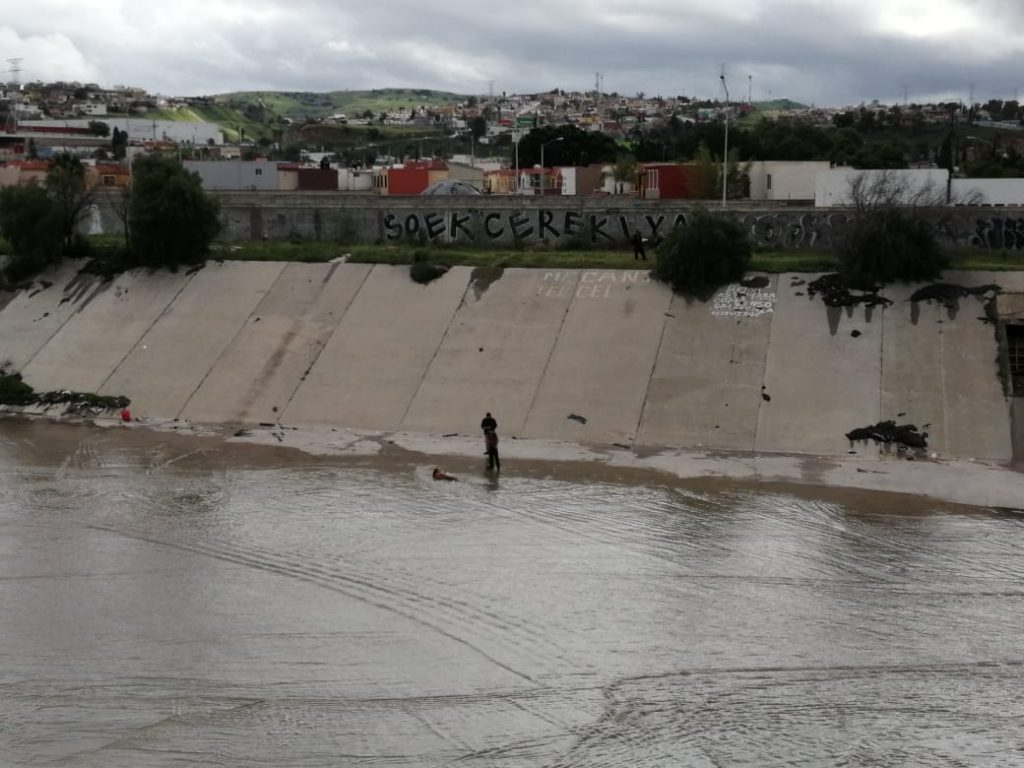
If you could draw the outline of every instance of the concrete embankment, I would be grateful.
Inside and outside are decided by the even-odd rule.
[[[706,303],[688,301],[649,279],[645,271],[475,270],[458,266],[427,286],[411,282],[406,266],[213,262],[193,274],[135,271],[106,282],[79,274],[68,264],[10,299],[0,312],[0,357],[38,390],[68,389],[129,396],[138,418],[202,423],[310,425],[412,433],[476,435],[484,411],[496,414],[503,435],[593,444],[835,456],[876,453],[875,446],[851,446],[844,433],[886,419],[915,424],[928,432],[929,454],[1009,464],[1013,456],[1010,407],[997,376],[997,341],[979,298],[967,296],[954,305],[908,301],[914,286],[896,286],[884,292],[894,303],[887,307],[830,309],[806,292],[807,275],[774,275],[748,287],[730,286]],[[950,273],[946,279],[969,286],[995,282],[1010,291],[1024,291],[1024,273]]]

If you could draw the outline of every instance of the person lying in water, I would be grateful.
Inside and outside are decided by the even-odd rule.
[[[458,479],[442,470],[438,467],[434,467],[432,474],[433,480],[438,480],[455,481]]]

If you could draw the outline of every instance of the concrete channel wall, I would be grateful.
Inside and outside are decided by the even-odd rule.
[[[453,269],[427,286],[411,281],[407,266],[212,262],[192,274],[134,271],[107,283],[64,266],[8,300],[0,311],[0,363],[19,371],[39,391],[63,389],[127,395],[137,417],[231,424],[326,425],[370,430],[476,434],[484,410],[496,414],[503,435],[579,442],[839,456],[852,449],[844,433],[888,418],[929,431],[929,449],[945,457],[1012,461],[1011,409],[997,376],[998,341],[979,298],[970,295],[951,305],[908,301],[915,286],[895,286],[884,293],[894,302],[888,307],[831,309],[807,293],[808,275],[774,275],[745,286],[727,286],[707,303],[685,300],[638,270]],[[1024,291],[1024,274],[948,273],[945,280],[968,286],[998,283],[1007,291]]]
[[[542,244],[612,247],[625,246],[635,231],[650,239],[664,236],[677,222],[684,221],[701,201],[644,199],[621,196],[592,197],[560,196],[398,196],[328,192],[216,191],[221,210],[222,236],[225,240],[298,239],[337,243],[341,247],[358,242],[456,244],[503,248]],[[841,239],[848,228],[852,210],[738,200],[730,202],[729,210],[746,230],[753,246],[828,249]],[[939,239],[952,244],[981,249],[1024,249],[1024,207],[955,206],[936,209],[928,217]],[[90,234],[121,233],[124,227],[117,213],[117,195],[100,195],[85,230]],[[708,207],[718,207],[717,201],[703,201]]]

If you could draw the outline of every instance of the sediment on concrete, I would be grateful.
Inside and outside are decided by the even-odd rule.
[[[638,270],[507,270],[484,275],[459,266],[426,286],[411,281],[407,267],[228,262],[186,274],[132,272],[105,283],[62,266],[0,309],[0,359],[38,390],[71,389],[129,396],[136,417],[205,423],[272,424],[477,436],[484,411],[495,413],[504,439],[516,437],[594,444],[830,456],[878,453],[875,444],[850,445],[846,432],[885,420],[912,423],[929,433],[927,451],[941,456],[1010,463],[1020,439],[1011,432],[1010,407],[997,376],[998,341],[977,297],[965,296],[956,305],[908,301],[916,286],[894,286],[883,292],[894,303],[885,307],[829,308],[806,292],[807,275],[778,275],[752,286],[728,286],[707,303],[685,300]],[[963,285],[1002,283],[1007,290],[1024,290],[1024,274],[963,273],[946,278]]]

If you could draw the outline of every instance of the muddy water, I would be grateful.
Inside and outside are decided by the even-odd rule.
[[[748,487],[703,487],[605,480],[599,467],[569,478],[508,466],[499,482],[488,481],[475,466],[455,465],[460,483],[433,483],[425,463],[403,458],[348,464],[136,433],[0,420],[0,766],[627,766],[1024,765],[1024,639],[1024,519],[1006,512],[956,508],[905,498]]]

